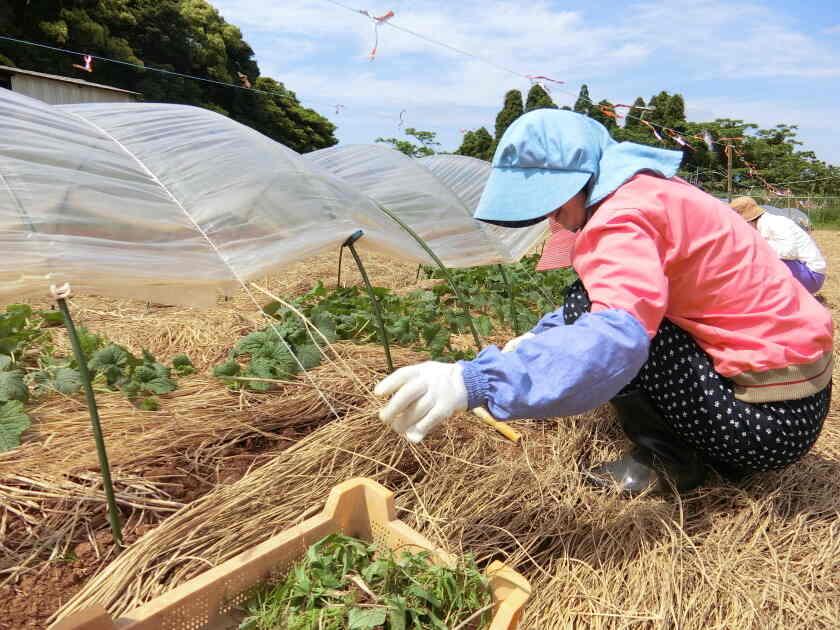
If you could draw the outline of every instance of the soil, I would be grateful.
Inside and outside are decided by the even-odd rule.
[[[37,571],[23,576],[14,584],[0,587],[0,630],[39,629],[47,627],[47,620],[84,585],[87,579],[96,573],[114,558],[114,547],[107,523],[104,518],[92,541],[80,541],[68,557],[42,565]],[[303,431],[286,430],[277,440],[256,436],[226,450],[215,469],[206,471],[201,475],[172,466],[149,468],[139,471],[144,478],[167,483],[167,489],[173,500],[186,504],[199,498],[218,485],[234,483],[246,474],[250,469],[263,463],[283,445],[290,445],[316,427],[312,426]],[[158,522],[131,523],[129,518],[124,527],[124,540],[129,545],[157,526]]]
[[[85,582],[115,556],[107,523],[104,517],[99,522],[90,524],[96,533],[88,540],[78,540],[69,557],[43,564],[37,570],[23,576],[15,583],[0,587],[0,630],[47,628],[46,620],[84,586]],[[257,436],[226,449],[212,466],[208,465],[198,472],[181,469],[177,466],[149,468],[139,472],[146,479],[169,483],[168,490],[174,500],[187,503],[198,499],[217,485],[231,483],[241,478],[251,468],[259,465],[284,445],[290,445],[319,426],[315,424],[307,427],[282,433],[272,440]],[[818,231],[815,236],[832,268],[840,261],[840,231]],[[836,316],[840,311],[840,274],[829,274],[820,297]],[[127,522],[124,531],[125,541],[130,544],[156,527],[158,522]],[[399,266],[400,276],[387,277],[390,282],[380,282],[385,286],[401,286],[414,283],[415,266]],[[214,338],[208,337],[208,351],[202,366],[218,359],[215,355],[217,345]],[[516,457],[517,448],[500,438],[498,447],[504,456]],[[166,354],[166,348],[146,344],[161,354]],[[331,258],[326,270],[334,274],[334,263]],[[471,338],[464,337],[463,347],[470,347]],[[144,329],[135,325],[125,329],[131,332]],[[384,278],[389,267],[383,266],[379,271]],[[834,400],[831,409],[835,411],[840,401]],[[301,291],[310,287],[300,280]],[[131,345],[129,338],[116,340]],[[505,341],[493,338],[492,342]],[[290,287],[282,287],[287,293]],[[99,301],[91,299],[93,305]]]

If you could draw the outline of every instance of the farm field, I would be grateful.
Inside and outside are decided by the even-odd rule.
[[[86,408],[81,397],[51,393],[27,406],[32,423],[19,448],[0,455],[0,628],[42,628],[59,609],[74,610],[98,602],[119,613],[159,594],[319,510],[331,486],[353,476],[368,476],[396,491],[401,518],[449,551],[473,553],[480,564],[503,559],[529,578],[534,588],[522,628],[837,628],[840,621],[840,402],[835,401],[817,446],[802,462],[784,471],[757,476],[736,485],[718,481],[682,498],[619,500],[584,485],[580,470],[618,453],[617,430],[606,407],[586,416],[514,425],[525,437],[515,446],[465,414],[414,448],[382,428],[371,386],[385,373],[381,347],[338,341],[319,366],[267,392],[233,389],[211,373],[240,338],[266,326],[252,302],[242,294],[204,311],[82,296],[72,300],[76,322],[137,354],[146,349],[164,364],[186,352],[196,373],[178,378],[177,390],[159,395],[159,411],[142,411],[118,391],[97,394],[129,547],[117,557],[111,542]],[[319,282],[335,285],[336,256],[313,259],[259,284],[284,300],[304,294]],[[372,257],[366,263],[373,282],[402,294],[415,286],[434,287],[435,280],[417,280],[416,267]],[[830,264],[823,295],[837,322],[840,306],[840,231],[818,231],[815,235]],[[397,366],[426,358],[421,351],[392,348]],[[346,258],[342,277],[350,285],[361,280]],[[467,335],[451,340],[452,352],[469,348]],[[486,339],[501,343],[514,334],[497,330]],[[56,330],[56,347],[66,349],[66,339]]]

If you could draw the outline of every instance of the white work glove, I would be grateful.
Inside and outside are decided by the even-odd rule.
[[[527,332],[508,341],[502,349],[502,353],[506,353],[514,351],[521,343],[529,339],[536,337],[536,334],[531,332]]]
[[[402,434],[409,442],[418,443],[436,426],[456,413],[467,409],[468,397],[462,374],[462,367],[458,364],[429,361],[399,369],[379,383],[373,392],[378,396],[392,396],[387,405],[379,411],[379,417],[396,432]]]

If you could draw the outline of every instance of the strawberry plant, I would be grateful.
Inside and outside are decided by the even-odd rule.
[[[492,595],[486,579],[469,557],[456,567],[441,566],[433,563],[428,552],[395,551],[339,534],[332,534],[309,547],[302,561],[293,566],[286,576],[256,589],[245,606],[245,619],[240,626],[240,630],[271,630],[275,628],[302,630],[321,628],[332,630],[444,630],[452,628],[478,629],[485,626],[491,615]]]
[[[540,255],[535,254],[524,258],[517,263],[504,266],[507,282],[499,266],[488,266],[450,271],[469,304],[470,311],[484,315],[506,325],[515,332],[523,332],[533,327],[542,315],[556,309],[562,303],[565,289],[577,278],[571,268],[539,273],[535,269]],[[453,304],[454,298],[447,284],[441,284],[434,289],[446,303]],[[442,278],[442,274],[437,268],[425,267],[425,273],[432,278]],[[515,297],[511,301],[508,281]],[[481,334],[489,334],[480,329]]]
[[[10,450],[20,445],[20,438],[23,432],[28,429],[31,423],[29,418],[23,409],[23,404],[19,401],[8,401],[0,403],[0,452]]]
[[[314,343],[302,323],[296,318],[286,318],[277,325],[247,335],[239,340],[230,352],[227,360],[213,369],[214,375],[226,381],[233,387],[243,386],[256,391],[268,391],[272,385],[271,380],[286,380],[292,378],[301,368],[310,369],[318,365],[321,359],[321,351]],[[319,330],[328,340],[332,341],[336,338],[332,320],[321,315],[313,320],[318,326]]]
[[[75,358],[57,355],[52,342],[51,328],[64,324],[61,312],[49,310],[35,310],[27,305],[10,305],[0,316],[0,451],[16,447],[19,443],[20,433],[29,426],[29,419],[24,412],[23,404],[35,397],[55,391],[68,396],[79,394],[83,386]],[[79,327],[78,332],[81,348],[89,360],[88,366],[101,385],[111,389],[119,389],[142,410],[156,410],[159,406],[156,395],[173,391],[177,387],[170,374],[171,370],[145,351],[139,359],[125,348],[108,342],[102,337]],[[173,358],[173,370],[179,375],[186,375],[195,371],[188,357],[182,354]]]
[[[23,404],[29,400],[30,392],[26,381],[27,377],[26,368],[37,345],[48,340],[49,335],[44,329],[55,322],[54,312],[36,311],[26,305],[9,305],[4,313],[0,313],[0,452],[17,447],[20,443],[20,436],[30,425],[30,420],[24,411]]]
[[[488,337],[498,325],[522,331],[533,327],[541,315],[554,309],[562,302],[564,289],[575,279],[571,271],[534,272],[538,256],[531,256],[514,265],[506,265],[505,271],[514,289],[513,301],[499,266],[452,271],[456,282],[467,299],[473,321],[480,334]],[[225,379],[232,386],[242,386],[259,391],[267,391],[271,385],[270,381],[291,378],[299,368],[309,369],[319,364],[321,355],[295,313],[278,303],[271,303],[262,309],[279,322],[275,326],[248,335],[239,340],[226,361],[214,368],[214,376]],[[456,360],[473,356],[473,352],[453,349],[452,336],[469,332],[468,322],[449,285],[443,282],[430,289],[419,289],[400,296],[387,288],[375,287],[373,291],[379,302],[390,343],[425,350],[435,359]],[[328,289],[320,282],[308,292],[294,300],[294,304],[328,340],[350,340],[360,342],[381,342],[369,296],[362,287],[356,286]],[[427,270],[432,277],[438,277],[439,271]],[[296,362],[288,349],[298,358]]]

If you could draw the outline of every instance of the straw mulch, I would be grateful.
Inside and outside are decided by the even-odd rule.
[[[739,487],[718,483],[685,498],[621,500],[587,488],[581,481],[580,467],[615,452],[615,435],[605,414],[527,428],[524,448],[511,447],[467,417],[451,424],[426,446],[414,449],[385,432],[370,410],[330,423],[230,486],[221,487],[187,507],[141,539],[89,583],[63,612],[101,601],[115,612],[125,611],[262,540],[317,510],[332,485],[351,476],[369,476],[396,490],[403,518],[448,549],[473,552],[481,562],[501,557],[530,577],[535,592],[523,628],[604,627],[742,628],[747,627],[835,627],[840,615],[840,534],[837,517],[840,464],[817,452],[789,471],[761,476]],[[824,437],[833,441],[840,439],[835,429]]]
[[[118,393],[97,396],[119,503],[134,524],[156,522],[223,481],[231,459],[246,457],[245,461],[255,465],[267,457],[247,457],[256,437],[272,452],[282,450],[310,431],[365,404],[365,392],[356,373],[371,381],[375,378],[367,366],[382,364],[380,348],[337,346],[341,354],[353,354],[352,358],[335,358],[298,381],[279,385],[280,389],[268,395],[231,391],[216,379],[200,376],[184,379],[177,391],[164,397],[160,412],[140,412]],[[105,524],[102,489],[87,409],[80,401],[54,396],[32,411],[35,426],[20,449],[0,455],[0,508],[3,514],[2,560],[0,570],[8,582],[42,558],[63,558],[80,539],[90,538],[89,531]],[[396,353],[405,363],[417,358],[409,353]]]
[[[529,577],[534,588],[522,628],[837,628],[840,624],[840,405],[836,401],[817,447],[801,462],[785,471],[760,475],[736,485],[718,481],[689,496],[625,501],[585,486],[580,470],[619,452],[624,446],[607,409],[555,422],[516,424],[525,435],[522,446],[513,446],[468,416],[459,417],[416,448],[383,431],[369,389],[382,362],[375,350],[340,350],[352,365],[334,364],[312,374],[339,412],[337,421],[312,387],[291,384],[268,396],[236,396],[201,376],[183,381],[184,396],[165,401],[163,412],[145,414],[108,407],[119,491],[128,497],[122,507],[135,517],[153,512],[155,520],[170,515],[94,576],[62,610],[61,615],[100,602],[117,614],[166,591],[318,510],[333,484],[353,476],[369,476],[395,490],[402,517],[448,550],[474,553],[481,562],[502,558]],[[110,337],[133,348],[143,345],[165,357],[192,347],[202,368],[213,363],[241,333],[253,329],[252,306],[239,297],[194,320],[195,331],[180,332],[177,309],[159,309],[148,317],[135,305],[125,306],[135,323],[104,327]],[[64,466],[76,457],[84,458],[79,497],[54,485],[48,491],[62,496],[64,514],[78,514],[75,530],[61,533],[68,540],[88,530],[105,528],[102,492],[95,484],[91,454],[65,435],[86,430],[84,411],[59,400],[39,413],[38,436],[15,454],[30,472],[67,449],[76,450],[47,471],[71,480]],[[217,484],[186,506],[168,491],[169,476],[159,483],[142,472],[174,457],[180,469]],[[269,443],[248,473],[230,483],[207,474],[210,467],[219,466],[230,443],[246,444],[256,435]],[[43,520],[32,526],[32,542],[15,553],[39,555],[58,546],[43,528],[51,517],[39,512],[48,501],[24,494],[15,508]],[[310,281],[268,279],[272,290],[286,296],[312,285]],[[300,440],[283,439],[286,425],[297,422],[299,412],[313,423]],[[819,235],[826,253],[840,264],[840,235]],[[830,277],[826,293],[836,313],[840,305],[840,276]],[[413,268],[394,270],[395,287],[414,282]],[[79,300],[93,329],[104,320]],[[322,277],[334,276],[334,261],[323,265]],[[0,485],[11,470],[0,459]],[[418,359],[409,353],[399,353],[399,363]],[[138,317],[148,328],[137,333]]]

